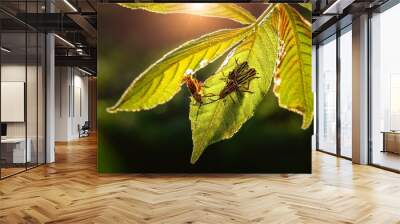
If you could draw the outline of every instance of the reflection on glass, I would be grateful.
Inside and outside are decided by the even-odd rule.
[[[340,70],[341,68],[340,77],[340,104],[341,138],[341,155],[347,157],[352,158],[352,37],[351,26],[349,30],[345,30],[340,39]]]
[[[2,48],[0,61],[1,69],[1,129],[1,133],[2,139],[0,147],[0,178],[2,178],[36,166],[45,162],[45,60],[46,56],[45,51],[45,35],[38,30],[34,30],[0,12],[0,17],[5,18],[13,25],[11,30],[7,30],[4,26],[0,28],[1,39],[0,43]],[[21,15],[26,12],[31,13],[45,13],[45,0],[31,2],[13,1],[5,2],[1,1],[0,6]]]
[[[30,162],[31,156],[30,145],[26,140],[25,98],[26,84],[26,37],[25,32],[18,33],[1,33],[1,46],[9,51],[1,51],[1,120],[3,132],[1,142],[1,170],[2,178],[25,170],[26,162]]]
[[[318,90],[319,88],[318,95],[318,149],[332,153],[336,153],[336,40],[334,36],[328,40],[320,45],[318,51]]]
[[[400,51],[400,46],[398,41],[400,38],[400,34],[397,29],[393,29],[400,20],[400,5],[397,5],[392,8],[379,14],[374,15],[371,21],[372,23],[372,76],[371,84],[372,92],[371,106],[372,134],[372,163],[393,169],[400,170],[400,107],[399,103],[400,87],[400,65],[398,55]]]

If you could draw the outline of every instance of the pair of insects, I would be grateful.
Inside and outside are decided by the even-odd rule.
[[[183,80],[190,92],[194,100],[200,105],[212,103],[218,100],[225,99],[228,95],[235,102],[230,93],[236,93],[240,94],[245,92],[252,93],[249,89],[251,80],[258,78],[257,74],[255,69],[249,67],[248,62],[244,62],[240,63],[236,60],[236,66],[233,70],[228,73],[228,76],[224,78],[225,82],[224,88],[220,91],[218,95],[213,94],[203,95],[204,83],[198,80],[191,75],[185,76]],[[208,102],[204,102],[203,99],[205,97],[218,97]]]

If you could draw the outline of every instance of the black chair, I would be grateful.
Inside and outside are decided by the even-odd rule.
[[[84,125],[81,128],[79,124],[78,126],[79,136],[79,138],[84,137],[90,136],[89,135],[90,125],[89,121],[85,121]]]

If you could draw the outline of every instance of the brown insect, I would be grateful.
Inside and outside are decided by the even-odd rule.
[[[258,78],[260,78],[255,75],[257,75],[256,70],[253,68],[246,68],[246,70],[243,70],[241,73],[235,74],[233,79],[229,79],[229,76],[224,88],[220,91],[219,95],[219,99],[222,99],[229,95],[230,93],[235,92],[240,93],[244,92],[253,93],[253,92],[249,90],[251,80]]]
[[[202,91],[204,87],[204,83],[200,81],[193,77],[193,75],[187,75],[183,78],[182,82],[185,83],[191,94],[194,100],[200,104],[204,103],[203,102],[202,97]]]
[[[191,94],[194,100],[201,105],[208,104],[212,103],[218,100],[224,99],[229,95],[234,102],[236,101],[231,97],[231,93],[235,92],[240,94],[245,92],[250,93],[254,93],[248,89],[250,89],[250,84],[251,80],[258,78],[255,68],[250,68],[247,61],[243,62],[239,64],[236,59],[236,67],[231,71],[229,73],[227,77],[223,79],[226,83],[223,89],[217,95],[210,93],[206,95],[203,95],[204,83],[200,81],[193,77],[193,75],[188,75],[183,78],[182,82],[185,83]],[[204,102],[203,99],[205,97],[212,97],[217,96],[218,98],[214,100],[208,102]]]
[[[236,65],[236,66],[230,73],[229,71],[228,78],[229,80],[233,80],[235,79],[245,71],[249,69],[249,66],[247,61],[243,62],[239,64],[237,59],[235,59]]]
[[[200,110],[200,107],[205,104],[211,103],[212,102],[204,103],[203,100],[203,90],[205,86],[203,82],[200,81],[193,77],[193,75],[188,75],[183,78],[182,82],[185,83],[191,94],[191,95],[196,102],[199,106],[196,113],[196,117],[195,119],[196,121]]]
[[[226,81],[224,88],[220,91],[218,95],[218,99],[217,99],[211,102],[214,102],[218,100],[223,99],[228,96],[230,96],[233,101],[236,102],[235,101],[230,94],[234,92],[239,93],[247,92],[248,93],[254,93],[248,89],[250,89],[250,84],[251,80],[258,78],[260,78],[255,75],[257,75],[256,71],[254,68],[250,68],[247,61],[246,63],[246,61],[239,64],[237,60],[236,61],[236,67],[231,71],[229,73],[227,77],[222,80]]]

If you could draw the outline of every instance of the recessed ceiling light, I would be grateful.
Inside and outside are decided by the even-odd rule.
[[[1,51],[8,53],[9,53],[11,52],[12,51],[4,47],[1,47]]]
[[[57,34],[54,34],[54,36],[69,46],[73,48],[75,48],[75,45],[65,39]]]
[[[74,12],[78,12],[78,10],[67,0],[63,0],[66,5],[68,5],[68,7],[72,9]]]
[[[93,74],[83,69],[78,67],[78,70],[90,76],[94,75]]]

